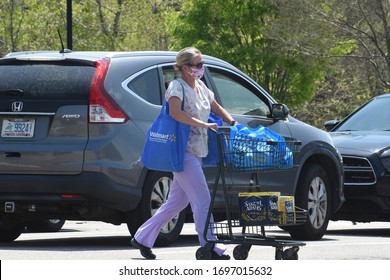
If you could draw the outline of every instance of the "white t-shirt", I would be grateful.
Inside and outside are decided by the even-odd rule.
[[[184,107],[184,111],[191,116],[203,121],[207,123],[211,108],[210,106],[214,100],[214,93],[206,87],[206,85],[200,80],[195,83],[198,89],[198,93],[196,93],[183,79],[179,78],[170,83],[165,95],[166,100],[168,101],[170,97],[175,96],[183,100],[183,86],[185,94]],[[186,151],[193,154],[198,157],[206,157],[208,153],[208,143],[207,129],[192,126],[187,146]]]

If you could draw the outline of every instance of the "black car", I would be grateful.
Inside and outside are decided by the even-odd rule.
[[[336,121],[328,121],[325,125],[341,154],[343,159],[345,181],[344,182],[344,192],[346,201],[338,212],[334,215],[334,219],[349,220],[359,222],[382,221],[390,221],[390,105],[390,94],[385,94],[371,99],[340,122]]]

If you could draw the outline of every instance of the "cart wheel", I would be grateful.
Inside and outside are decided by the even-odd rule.
[[[237,260],[246,260],[248,256],[249,252],[249,248],[247,246],[241,245],[239,245],[235,247],[233,251],[233,257]]]
[[[298,260],[298,255],[299,247],[297,246],[292,246],[294,247],[284,250],[282,257],[285,260]]]
[[[281,247],[277,247],[275,250],[275,260],[282,260],[283,258],[283,248]]]
[[[197,249],[196,254],[196,259],[199,260],[207,260],[211,259],[211,253],[210,249],[209,249],[205,247],[201,247]]]

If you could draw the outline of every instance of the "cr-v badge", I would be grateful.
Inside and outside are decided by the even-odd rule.
[[[15,101],[17,102],[13,102],[12,105],[12,111],[15,112],[21,112],[23,108],[23,102]]]

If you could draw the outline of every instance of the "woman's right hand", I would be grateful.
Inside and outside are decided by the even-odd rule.
[[[219,128],[218,124],[216,123],[204,123],[206,124],[206,128],[208,129],[212,129],[217,131]]]

